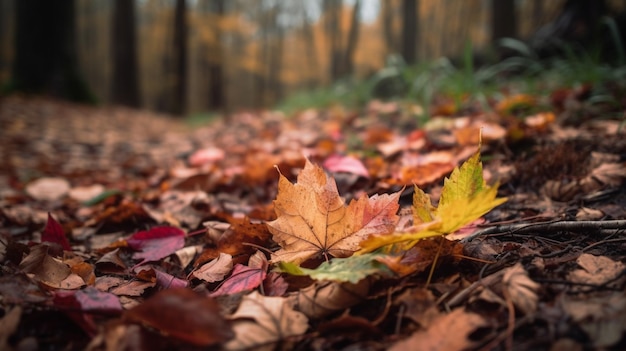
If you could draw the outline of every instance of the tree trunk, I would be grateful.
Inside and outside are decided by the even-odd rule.
[[[132,107],[139,107],[141,103],[140,101],[137,52],[135,26],[135,10],[134,1],[130,0],[115,0],[113,7],[113,31],[111,39],[112,41],[111,45],[113,57],[113,79],[111,96],[112,102]]]
[[[17,18],[15,36],[15,46],[16,54],[12,77],[13,89],[29,93],[45,94],[77,101],[91,102],[95,100],[83,80],[78,70],[78,64],[76,48],[75,21],[75,5],[73,0],[59,0],[55,1],[35,0],[18,0],[16,4]]]
[[[343,72],[346,75],[350,75],[354,73],[354,54],[356,50],[360,25],[360,16],[361,0],[356,0],[353,10],[352,15],[352,19],[351,26],[349,31],[345,54],[344,57],[344,62],[342,66]]]
[[[517,37],[517,26],[515,10],[515,0],[492,0],[492,41],[495,43],[500,39],[508,37],[513,38]]]
[[[174,19],[173,48],[174,52],[173,66],[173,100],[171,112],[177,115],[184,115],[186,111],[187,69],[187,34],[186,11],[186,0],[176,0],[175,6]]]
[[[335,81],[341,78],[342,48],[341,18],[342,2],[341,0],[323,0],[323,8],[325,16],[326,16],[325,21],[326,35],[329,41],[329,55],[330,53],[329,62],[330,72],[329,72],[331,81]]]
[[[417,0],[403,0],[402,7],[403,15],[402,44],[401,53],[404,59],[407,64],[413,64],[416,62],[417,52],[417,37],[418,39],[417,22],[418,17],[417,14],[418,5]]]
[[[398,49],[396,42],[396,38],[395,33],[393,26],[394,14],[394,2],[388,0],[386,1],[382,1],[382,21],[383,33],[385,40],[387,49],[389,53],[397,53]]]
[[[220,21],[225,14],[225,0],[212,0],[211,10],[214,16],[214,21],[210,24],[214,32],[216,40],[210,44],[208,72],[209,70],[209,77],[208,104],[209,110],[222,110],[225,106],[224,82],[223,61],[222,34],[222,26]]]

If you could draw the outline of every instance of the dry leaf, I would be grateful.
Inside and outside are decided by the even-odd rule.
[[[238,310],[230,317],[236,337],[225,345],[227,350],[245,350],[249,349],[260,350],[274,350],[274,343],[282,341],[289,337],[303,334],[308,328],[308,319],[303,313],[293,310],[286,298],[278,297],[265,297],[256,292],[244,296]]]
[[[125,312],[124,320],[153,328],[164,334],[194,345],[207,346],[224,342],[232,338],[233,333],[228,322],[221,316],[219,304],[209,297],[200,295],[188,289],[180,288],[163,290],[140,305]]]
[[[434,320],[432,324],[425,330],[421,330],[411,335],[409,338],[396,343],[389,349],[393,351],[415,350],[428,351],[447,351],[464,350],[476,345],[477,341],[469,340],[468,336],[478,328],[486,326],[487,322],[480,315],[465,312],[461,307]]]
[[[59,200],[68,194],[70,190],[70,185],[67,179],[50,177],[48,178],[40,178],[28,184],[25,190],[28,195],[39,201],[54,201]]]
[[[562,299],[561,302],[563,309],[588,335],[594,347],[598,349],[605,349],[617,343],[622,339],[623,333],[626,329],[626,298],[623,292],[617,292],[610,295],[594,297],[570,297]]]
[[[568,278],[571,282],[589,284],[602,285],[614,279],[622,273],[625,267],[623,263],[618,261],[614,261],[605,256],[596,256],[584,253],[580,255],[576,261],[581,268],[573,271],[569,273]]]
[[[341,283],[328,281],[314,284],[309,287],[298,292],[290,297],[294,302],[295,308],[311,318],[320,318],[335,312],[341,311],[363,301],[367,296],[371,283],[369,279],[364,279],[355,284],[351,283]]]
[[[205,264],[196,270],[191,273],[194,277],[209,282],[214,282],[223,280],[225,275],[229,273],[232,269],[233,265],[232,260],[232,256],[224,253],[220,253],[219,257]]]
[[[284,175],[280,174],[278,195],[274,203],[277,219],[267,224],[274,239],[282,248],[272,255],[272,261],[289,261],[297,264],[317,256],[327,259],[331,257],[348,257],[359,249],[359,242],[372,234],[388,234],[394,229],[397,218],[399,192],[389,195],[374,196],[369,198],[365,195],[345,206],[344,201],[338,193],[335,181],[327,176],[321,168],[313,165],[307,160],[304,168],[298,177],[298,182],[293,185]]]
[[[527,273],[520,263],[518,263],[513,266],[508,268],[503,271],[503,287],[515,306],[526,315],[533,315],[537,309],[538,297],[536,292],[540,285],[529,278]]]

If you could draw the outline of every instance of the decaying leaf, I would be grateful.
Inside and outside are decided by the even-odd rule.
[[[275,350],[275,342],[280,342],[284,345],[288,343],[287,338],[303,334],[308,328],[308,319],[304,314],[293,309],[287,298],[279,297],[265,297],[256,292],[245,296],[236,312],[229,318],[232,322],[235,337],[225,345],[227,350]]]
[[[520,263],[516,263],[515,265],[504,270],[502,280],[503,286],[514,305],[526,315],[533,315],[537,308],[538,299],[537,292],[539,284],[530,279],[526,271]]]
[[[164,226],[162,227],[155,227],[147,231],[141,231],[134,234],[129,238],[125,240],[131,248],[140,252],[134,253],[133,258],[142,260],[140,264],[151,261],[155,261],[165,257],[175,252],[184,246],[185,233],[180,228]]]
[[[286,261],[298,264],[312,257],[320,256],[326,259],[333,257],[348,257],[358,250],[360,241],[373,234],[388,234],[393,230],[397,220],[398,200],[400,193],[388,195],[376,195],[370,198],[364,195],[357,200],[352,200],[347,207],[338,193],[335,181],[327,176],[321,168],[307,160],[304,168],[298,177],[296,184],[292,184],[286,177],[280,174],[278,195],[274,203],[277,219],[267,224],[274,239],[282,248],[272,255],[273,262]]]
[[[222,343],[232,338],[233,332],[228,321],[221,316],[219,304],[209,297],[198,294],[188,289],[168,289],[160,292],[143,303],[125,312],[124,319],[129,322],[136,323],[153,328],[164,334],[197,346],[207,346]]]
[[[561,300],[561,304],[565,312],[586,332],[595,348],[600,349],[610,348],[622,339],[624,331],[626,331],[626,297],[623,292],[616,292],[608,295],[593,297],[586,296],[580,297],[567,297]]]
[[[571,282],[591,284],[602,285],[612,280],[621,275],[625,268],[625,265],[621,262],[613,260],[605,256],[595,256],[590,254],[582,253],[576,261],[581,268],[573,271],[569,273],[568,278]]]
[[[477,314],[465,312],[462,308],[454,309],[451,313],[439,317],[425,330],[421,330],[413,334],[408,338],[398,342],[389,349],[395,351],[413,350],[434,351],[459,351],[469,349],[478,343],[468,338],[476,329],[486,326],[487,322],[484,318]]]
[[[232,256],[224,253],[220,253],[219,257],[205,264],[196,270],[191,273],[195,278],[201,279],[208,282],[214,282],[223,280],[225,275],[229,273],[232,269]]]
[[[321,318],[333,313],[346,309],[366,299],[372,282],[368,279],[361,279],[357,284],[349,283],[341,283],[329,281],[323,282],[319,282],[299,291],[289,298],[294,301],[294,305],[297,310],[302,312],[310,318]]]

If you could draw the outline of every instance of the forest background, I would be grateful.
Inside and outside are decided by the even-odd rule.
[[[367,79],[396,59],[411,64],[431,61],[443,56],[458,58],[468,46],[484,60],[493,62],[499,58],[495,43],[503,37],[531,40],[562,13],[566,0],[543,1],[539,0],[385,0],[283,0],[63,0],[55,3],[54,7],[69,9],[70,22],[78,70],[94,101],[105,104],[119,104],[181,115],[272,107],[294,92],[315,90],[343,80]],[[0,0],[0,83],[6,91],[18,61],[15,36],[20,18],[38,19],[31,13],[42,9],[35,0]],[[45,30],[52,15],[41,11],[40,20],[26,25],[31,29]],[[623,1],[601,1],[614,13],[624,13],[626,5]]]

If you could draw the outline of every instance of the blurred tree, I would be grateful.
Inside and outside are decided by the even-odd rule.
[[[360,24],[361,0],[356,0],[355,4],[352,11],[352,15],[351,24],[348,35],[347,43],[342,66],[342,75],[352,75],[354,72],[354,57],[357,46]]]
[[[210,25],[213,31],[215,40],[210,43],[209,52],[208,69],[209,73],[208,106],[209,110],[219,110],[225,108],[224,83],[223,60],[222,37],[222,28],[221,21],[225,13],[225,0],[209,0],[209,8],[213,16]]]
[[[393,24],[396,17],[395,10],[395,1],[388,0],[381,2],[381,12],[383,32],[384,37],[386,46],[388,52],[393,53],[399,52],[398,46]]]
[[[402,5],[402,13],[403,17],[402,24],[402,42],[401,53],[406,63],[411,64],[416,63],[417,53],[417,46],[418,32],[417,28],[418,14],[418,0],[403,0]]]
[[[329,43],[329,65],[330,69],[329,73],[331,81],[335,81],[341,78],[342,50],[341,13],[343,2],[340,0],[322,0],[322,8],[324,16],[324,24],[326,32],[326,36]]]
[[[176,0],[174,14],[173,49],[173,66],[172,68],[173,78],[170,112],[181,116],[186,113],[187,72],[187,41],[186,0]]]
[[[133,0],[115,0],[113,4],[111,45],[112,53],[113,72],[111,97],[113,103],[125,105],[132,107],[139,107],[141,103],[139,88],[139,80],[138,76],[139,72],[137,56],[136,40],[135,11],[135,4]]]
[[[501,39],[506,37],[513,38],[517,37],[517,22],[515,10],[515,0],[492,0],[492,19],[491,23],[492,27],[491,29],[492,33],[492,42],[496,42]]]
[[[15,35],[16,55],[12,75],[12,89],[19,91],[46,94],[57,97],[86,102],[94,102],[94,99],[78,70],[75,29],[75,4],[73,0],[59,0],[55,1],[37,0],[18,0],[16,4],[17,19]]]

